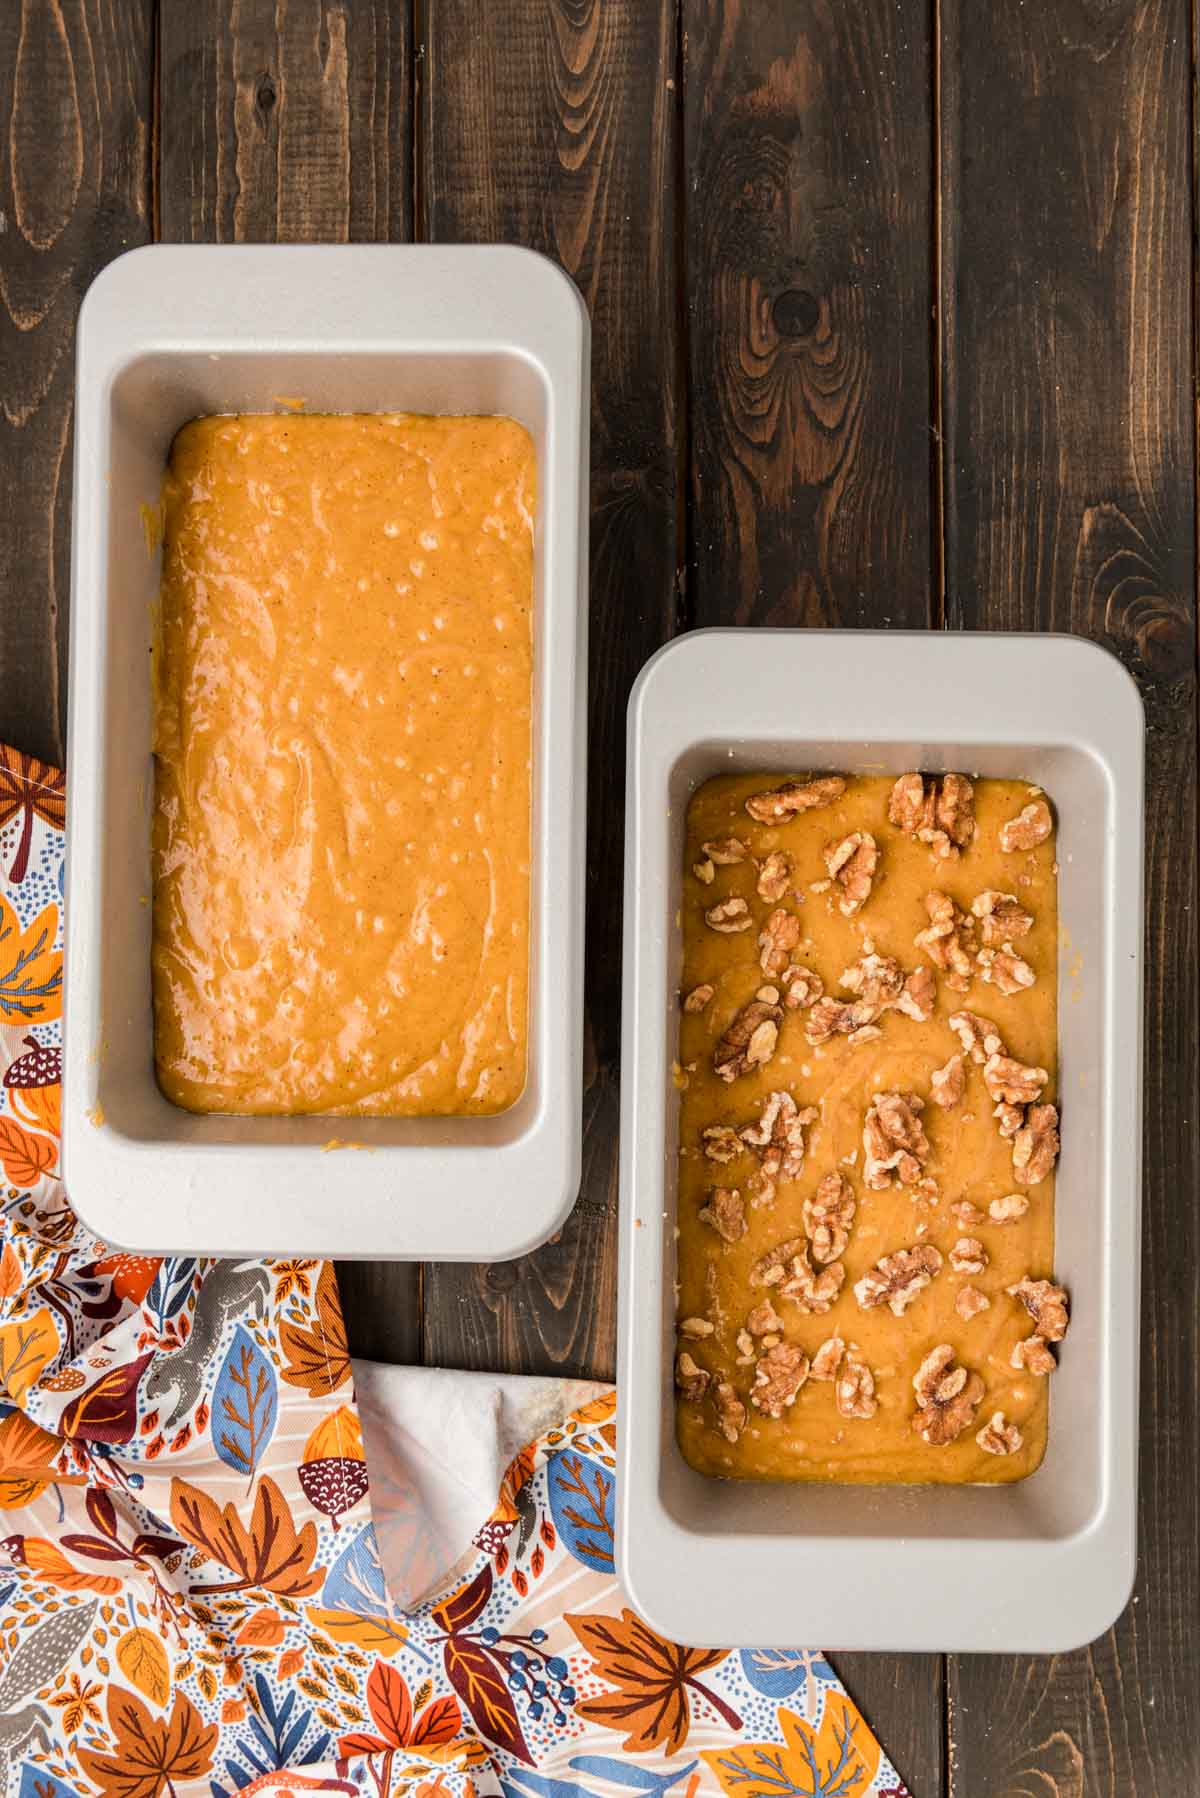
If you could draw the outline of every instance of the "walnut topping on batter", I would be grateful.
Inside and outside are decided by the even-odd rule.
[[[711,885],[715,878],[715,866],[711,859],[707,858],[693,863],[692,873],[702,884]]]
[[[978,1374],[956,1363],[952,1345],[944,1343],[934,1348],[923,1360],[912,1382],[919,1407],[912,1420],[912,1428],[931,1446],[942,1446],[952,1442],[973,1423],[976,1410],[985,1390],[984,1382]]]
[[[714,1050],[713,1067],[721,1079],[729,1082],[770,1061],[777,1047],[779,1025],[784,1014],[774,987],[762,987],[756,996],[736,1013]]]
[[[990,1299],[970,1283],[960,1289],[955,1300],[955,1311],[965,1321],[970,1321],[973,1317],[990,1308]]]
[[[718,1427],[725,1438],[731,1445],[736,1443],[746,1422],[747,1415],[746,1408],[729,1382],[720,1382],[715,1389],[714,1398]]]
[[[1034,920],[1032,914],[1022,908],[1014,895],[989,889],[977,896],[972,903],[971,911],[980,923],[980,932],[985,946],[996,947],[1023,937],[1033,928]]]
[[[822,854],[831,879],[840,890],[838,909],[844,917],[854,916],[862,907],[870,895],[878,863],[878,848],[875,838],[870,833],[859,831],[848,835],[839,842],[828,846]]]
[[[846,780],[838,776],[811,779],[807,781],[791,780],[776,788],[753,795],[745,803],[745,809],[756,821],[766,824],[780,824],[804,812],[828,805],[846,790]]]
[[[825,1265],[840,1258],[847,1245],[856,1210],[856,1200],[850,1183],[840,1172],[834,1171],[825,1175],[820,1182],[815,1195],[804,1203],[803,1214],[806,1229],[811,1239],[812,1258],[819,1264]]]
[[[1035,985],[1036,977],[1034,969],[1014,951],[1011,942],[1007,942],[999,949],[984,948],[980,950],[977,959],[977,969],[980,979],[986,984],[994,984],[1003,996],[1010,996]]]
[[[975,1439],[977,1444],[984,1452],[995,1455],[1007,1455],[1017,1452],[1023,1444],[1023,1437],[1016,1425],[1007,1422],[1002,1411],[993,1412],[989,1422],[977,1432]]]
[[[802,965],[794,963],[783,971],[781,978],[784,988],[784,1002],[787,1009],[794,1010],[809,1007],[821,999],[824,991],[823,981],[814,971]]]
[[[1015,1370],[1026,1371],[1038,1377],[1044,1377],[1055,1371],[1057,1364],[1053,1352],[1041,1337],[1035,1334],[1016,1343],[1010,1358],[1010,1364]]]
[[[835,1378],[845,1351],[845,1344],[842,1338],[835,1334],[822,1343],[812,1358],[810,1368],[810,1378],[820,1381],[830,1381]]]
[[[784,1326],[783,1321],[776,1313],[771,1302],[768,1298],[752,1309],[746,1319],[746,1332],[753,1337],[763,1337],[775,1332],[782,1332]]]
[[[1014,1193],[990,1200],[987,1213],[994,1224],[1004,1224],[1016,1221],[1025,1216],[1029,1209],[1029,1200],[1023,1194]]]
[[[690,1339],[701,1340],[713,1335],[715,1330],[714,1324],[705,1318],[697,1316],[692,1316],[682,1320],[678,1327],[680,1335]]]
[[[1068,1308],[1069,1302],[1066,1290],[1047,1279],[1033,1280],[1027,1276],[1006,1289],[1009,1295],[1018,1298],[1034,1321],[1036,1335],[1049,1342],[1059,1342],[1065,1336],[1069,1318]]]
[[[942,1265],[942,1255],[932,1244],[920,1244],[912,1248],[899,1250],[884,1257],[855,1284],[854,1292],[859,1308],[866,1310],[885,1304],[899,1318],[921,1292],[928,1287]]]
[[[808,1358],[796,1344],[780,1341],[759,1357],[755,1371],[755,1384],[750,1396],[751,1405],[776,1420],[793,1404],[809,1376],[810,1366]]]
[[[760,954],[760,967],[764,973],[777,979],[784,974],[791,956],[800,942],[802,933],[800,919],[785,908],[779,907],[770,914],[758,939]]]
[[[971,843],[975,831],[974,792],[971,781],[960,774],[952,773],[939,777],[925,777],[915,773],[901,776],[893,786],[888,805],[888,820],[902,831],[927,844],[937,859],[953,859]]]
[[[1043,1068],[1026,1065],[1003,1053],[992,1053],[984,1065],[983,1078],[989,1094],[995,1102],[1021,1106],[1036,1103],[1048,1079],[1047,1071]]]
[[[710,1189],[705,1205],[701,1207],[698,1214],[701,1221],[709,1226],[727,1243],[732,1244],[738,1241],[746,1232],[747,1227],[743,1200],[738,1190],[715,1187]]]
[[[711,983],[701,983],[695,987],[683,998],[682,1007],[686,1013],[695,1014],[702,1012],[713,998],[715,989]]]
[[[970,988],[978,950],[975,922],[961,911],[948,894],[933,890],[925,896],[925,907],[930,919],[929,927],[917,934],[915,944],[943,974],[947,984],[955,991],[965,994]]]
[[[730,1126],[722,1125],[713,1125],[705,1128],[702,1133],[703,1152],[706,1158],[720,1164],[728,1164],[743,1152],[743,1146],[737,1131]]]
[[[998,1132],[1002,1139],[1012,1139],[1023,1126],[1025,1115],[1025,1107],[1004,1102],[1000,1102],[995,1107],[993,1113],[998,1125]]]
[[[999,839],[1001,849],[1007,853],[1032,849],[1047,839],[1053,830],[1053,821],[1049,808],[1044,799],[1038,799],[1025,806],[1018,816],[1005,823],[1001,829]]]
[[[756,887],[759,897],[771,903],[778,901],[787,889],[791,875],[792,861],[791,856],[781,851],[771,851],[763,861],[759,870]]]
[[[878,1009],[865,1002],[846,1003],[827,996],[818,1000],[812,1007],[805,1022],[805,1037],[811,1046],[818,1047],[840,1033],[858,1039],[859,1033],[872,1029]]]
[[[868,1419],[874,1415],[878,1407],[875,1392],[874,1376],[852,1344],[835,1381],[835,1403],[840,1416],[849,1419]]]
[[[866,1185],[873,1190],[883,1190],[894,1184],[913,1186],[921,1177],[930,1150],[919,1115],[924,1109],[924,1102],[914,1093],[876,1093],[864,1119],[863,1134],[864,1157],[863,1174]]]
[[[735,865],[745,860],[748,853],[746,845],[736,836],[703,842],[702,849],[704,856],[718,866]]]
[[[965,1089],[965,1070],[962,1054],[956,1054],[949,1059],[943,1067],[933,1071],[930,1078],[931,1096],[934,1103],[943,1109],[952,1108],[961,1102]]]
[[[969,1200],[958,1200],[951,1204],[950,1209],[951,1213],[962,1228],[967,1229],[980,1225],[984,1220],[984,1213]]]
[[[747,901],[739,896],[733,896],[713,906],[704,912],[705,920],[709,928],[721,934],[733,934],[751,928],[753,921]]]
[[[1026,1111],[1023,1123],[1013,1138],[1013,1169],[1017,1184],[1026,1187],[1035,1186],[1048,1176],[1055,1166],[1060,1148],[1057,1109],[1052,1105],[1033,1105]]]
[[[703,1399],[711,1378],[710,1374],[699,1366],[687,1351],[681,1351],[677,1356],[675,1364],[675,1385],[685,1400],[697,1404]]]
[[[963,1051],[976,1065],[983,1066],[992,1056],[1005,1054],[1003,1042],[997,1029],[989,1020],[963,1008],[950,1016],[949,1025],[959,1039]]]
[[[932,970],[921,966],[908,976],[901,992],[895,1002],[895,1008],[917,1022],[928,1022],[932,1015],[936,997],[936,986]]]
[[[757,1124],[745,1126],[739,1134],[743,1143],[760,1154],[764,1171],[769,1178],[796,1179],[803,1170],[806,1152],[804,1130],[817,1119],[819,1113],[815,1107],[798,1108],[791,1094],[782,1089],[767,1094]]]
[[[950,1266],[956,1273],[973,1275],[983,1272],[988,1264],[988,1256],[981,1242],[977,1238],[960,1237],[956,1242],[948,1257]]]
[[[776,1286],[783,1281],[788,1265],[797,1252],[804,1249],[804,1237],[796,1237],[785,1241],[759,1258],[752,1267],[749,1276],[751,1286]]]
[[[813,1315],[821,1315],[828,1312],[837,1298],[845,1279],[845,1267],[840,1263],[834,1263],[817,1274],[810,1263],[806,1244],[801,1243],[791,1257],[786,1274],[778,1288],[780,1296],[796,1304],[803,1312]]]
[[[898,962],[891,958],[871,952],[841,972],[839,984],[866,1004],[876,1007],[879,1012],[896,1003],[904,989],[905,975]]]

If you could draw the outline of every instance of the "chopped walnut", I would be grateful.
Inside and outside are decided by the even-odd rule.
[[[704,1010],[714,996],[715,987],[709,983],[701,983],[689,991],[682,1001],[683,1010],[687,1013],[695,1014]]]
[[[747,1227],[744,1210],[744,1203],[738,1190],[713,1187],[709,1192],[706,1202],[699,1211],[699,1220],[710,1227],[728,1244],[736,1243],[746,1232]]]
[[[746,1330],[752,1337],[756,1336],[761,1337],[783,1329],[783,1321],[776,1313],[771,1302],[768,1298],[755,1307],[746,1317]]]
[[[822,1343],[812,1358],[810,1368],[810,1378],[820,1381],[830,1381],[835,1378],[845,1351],[844,1339],[835,1334]]]
[[[711,885],[715,878],[715,867],[712,860],[707,858],[693,863],[693,874],[702,884]]]
[[[681,1351],[677,1356],[675,1364],[675,1384],[684,1399],[693,1403],[699,1403],[703,1398],[711,1378],[710,1374],[699,1366],[687,1351]]]
[[[983,1078],[989,1094],[994,1102],[1022,1106],[1036,1103],[1048,1078],[1047,1071],[1043,1068],[1022,1064],[1013,1057],[1000,1053],[992,1053],[984,1065]]]
[[[796,1344],[780,1341],[759,1357],[755,1373],[755,1384],[750,1396],[752,1405],[776,1420],[793,1404],[809,1376],[810,1360]]]
[[[758,939],[760,954],[760,966],[765,974],[777,978],[783,975],[793,952],[801,940],[801,923],[798,917],[781,906],[770,914]]]
[[[881,1010],[896,1003],[904,987],[905,977],[900,965],[892,958],[869,952],[841,973],[839,984],[865,1003]]]
[[[1014,1138],[1023,1125],[1025,1118],[1025,1110],[1023,1106],[1000,1102],[994,1107],[993,1114],[997,1121],[999,1134],[1005,1140]]]
[[[792,863],[791,856],[781,851],[771,851],[763,861],[759,870],[756,887],[759,897],[771,903],[778,901],[787,889],[791,875]]]
[[[778,1089],[767,1095],[757,1124],[744,1127],[739,1134],[742,1143],[760,1154],[764,1173],[769,1180],[798,1178],[803,1169],[806,1150],[804,1129],[817,1120],[818,1112],[814,1107],[798,1108],[790,1093]]]
[[[745,803],[745,809],[756,821],[767,824],[780,824],[799,814],[828,805],[845,791],[846,781],[842,777],[832,776],[811,779],[807,781],[795,780],[786,782],[777,788],[752,795]]]
[[[785,1241],[759,1258],[752,1267],[749,1276],[750,1286],[775,1286],[783,1281],[788,1265],[797,1252],[804,1249],[804,1237],[797,1237]]]
[[[806,1246],[801,1244],[792,1255],[786,1277],[779,1283],[779,1296],[795,1303],[803,1312],[813,1315],[822,1315],[829,1311],[839,1294],[845,1279],[845,1267],[839,1262],[826,1267],[818,1275],[810,1263]]]
[[[734,836],[729,838],[703,842],[701,851],[710,861],[719,866],[735,865],[745,860],[748,852],[745,844]]]
[[[932,1017],[936,996],[936,985],[932,971],[925,967],[920,967],[909,975],[900,994],[895,1002],[895,1008],[915,1021],[925,1023]]]
[[[950,1027],[959,1039],[963,1051],[977,1065],[983,1066],[991,1057],[1005,1054],[1003,1042],[994,1024],[974,1012],[963,1009],[952,1014],[949,1020]]]
[[[714,1072],[728,1083],[769,1062],[775,1052],[778,1040],[778,1030],[783,1014],[776,989],[764,986],[757,995],[737,1012],[716,1045],[713,1057]]]
[[[1004,1224],[1018,1220],[1027,1214],[1029,1207],[1029,1199],[1020,1193],[1013,1193],[993,1199],[989,1202],[988,1211],[990,1220],[997,1224]]]
[[[923,1101],[913,1093],[876,1093],[864,1119],[863,1134],[864,1157],[863,1174],[866,1185],[873,1190],[883,1190],[896,1183],[911,1187],[921,1176],[930,1148],[918,1114],[924,1109]]]
[[[1026,805],[1018,815],[1004,824],[1001,829],[999,838],[1001,850],[1007,853],[1032,849],[1049,837],[1053,829],[1053,821],[1049,808],[1044,799],[1038,799]]]
[[[967,1321],[989,1308],[991,1300],[970,1283],[960,1289],[955,1300],[955,1309],[960,1318]]]
[[[823,857],[830,876],[842,893],[838,901],[839,912],[846,917],[854,916],[869,898],[878,863],[878,849],[875,838],[869,833],[859,831],[846,836],[838,843],[829,845],[824,852]]]
[[[1036,1335],[1048,1342],[1059,1342],[1065,1336],[1068,1324],[1068,1295],[1065,1289],[1048,1280],[1034,1280],[1027,1277],[1006,1289],[1009,1295],[1018,1298],[1034,1321]]]
[[[914,773],[901,776],[893,786],[888,805],[888,820],[904,832],[927,844],[939,860],[953,858],[972,841],[975,829],[973,785],[965,776],[953,773],[938,777],[925,777]]]
[[[912,1248],[899,1250],[884,1257],[855,1284],[854,1293],[859,1307],[865,1310],[886,1304],[894,1316],[901,1317],[906,1309],[931,1282],[942,1266],[942,1255],[932,1244],[920,1244]]]
[[[1034,916],[1020,906],[1016,896],[989,889],[977,896],[972,903],[972,912],[979,921],[983,943],[990,948],[1024,937],[1033,928]]]
[[[839,1259],[845,1250],[856,1211],[856,1201],[850,1182],[839,1172],[833,1171],[823,1177],[813,1198],[804,1202],[803,1211],[805,1226],[811,1239],[813,1260],[823,1265]]]
[[[743,1152],[743,1145],[737,1131],[730,1126],[717,1125],[706,1127],[702,1133],[703,1151],[706,1158],[720,1164],[728,1164]]]
[[[804,1025],[806,1039],[811,1046],[818,1047],[838,1034],[856,1037],[859,1032],[871,1029],[878,1014],[874,1006],[861,1000],[849,1005],[832,997],[821,997],[810,1009]]]
[[[798,964],[793,964],[784,970],[781,979],[784,986],[784,1003],[787,1008],[793,1010],[809,1007],[821,999],[824,991],[823,981],[813,970]]]
[[[984,1452],[995,1455],[1007,1455],[1017,1452],[1023,1444],[1023,1438],[1018,1426],[1007,1422],[1002,1411],[993,1412],[989,1422],[977,1432],[975,1439],[977,1444]]]
[[[1049,1175],[1056,1163],[1060,1147],[1057,1109],[1052,1105],[1031,1105],[1025,1114],[1023,1125],[1014,1136],[1012,1154],[1015,1179],[1018,1185],[1026,1187],[1036,1186]]]
[[[873,1416],[878,1408],[873,1374],[852,1345],[836,1378],[835,1385],[835,1403],[840,1416],[849,1419],[867,1419]]]
[[[707,925],[716,932],[724,934],[738,933],[752,927],[753,920],[746,900],[738,896],[733,896],[709,908],[704,914]]]
[[[1035,1333],[1028,1338],[1018,1341],[1013,1348],[1010,1360],[1011,1367],[1019,1371],[1026,1371],[1038,1377],[1044,1377],[1056,1370],[1057,1364],[1054,1354],[1044,1340]]]
[[[682,1320],[678,1326],[679,1334],[689,1339],[702,1340],[714,1334],[715,1325],[704,1317],[692,1316]]]
[[[1006,942],[1001,949],[984,948],[980,950],[977,959],[977,971],[980,979],[986,984],[994,984],[1002,995],[1011,996],[1032,986],[1036,980],[1036,973],[1029,963],[1014,952],[1011,942]]]
[[[746,1408],[729,1382],[721,1382],[715,1387],[714,1400],[718,1426],[722,1434],[730,1444],[736,1444],[747,1418]]]
[[[973,1275],[983,1272],[987,1265],[989,1259],[982,1243],[976,1238],[960,1237],[956,1242],[948,1257],[950,1266],[956,1273]]]
[[[971,1372],[955,1362],[953,1345],[943,1343],[934,1348],[923,1360],[912,1382],[919,1407],[912,1420],[912,1427],[931,1447],[950,1444],[973,1422],[975,1412],[985,1390],[984,1382],[977,1372]]]
[[[961,1102],[965,1089],[965,1070],[962,1054],[956,1054],[951,1057],[943,1067],[933,1071],[930,1078],[932,1099],[935,1104],[944,1109],[952,1108]]]
[[[915,944],[944,975],[947,985],[957,992],[966,992],[970,989],[977,951],[975,922],[961,911],[948,894],[934,890],[925,896],[925,907],[930,919],[930,926],[916,935]]]
[[[951,1204],[950,1209],[951,1213],[962,1228],[969,1228],[980,1225],[984,1220],[984,1213],[969,1200],[958,1200]]]

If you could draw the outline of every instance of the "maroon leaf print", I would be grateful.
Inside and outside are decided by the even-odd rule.
[[[482,1736],[526,1764],[533,1764],[503,1672],[482,1645],[470,1638],[451,1635],[444,1644],[444,1662],[447,1675]]]
[[[137,1389],[142,1375],[153,1356],[148,1352],[131,1363],[111,1369],[97,1383],[81,1392],[63,1412],[60,1425],[61,1432],[66,1438],[121,1444],[129,1443],[134,1437],[137,1427]]]
[[[32,757],[0,744],[0,829],[19,813],[22,817],[22,827],[17,849],[8,877],[15,884],[19,884],[27,873],[34,818],[38,816],[55,828],[62,829],[65,817],[65,777],[62,771],[48,767]]]
[[[491,1566],[485,1564],[476,1577],[435,1608],[432,1614],[434,1622],[448,1634],[466,1629],[482,1612],[492,1594],[493,1578]]]

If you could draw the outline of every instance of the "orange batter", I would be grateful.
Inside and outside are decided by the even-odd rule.
[[[156,670],[153,968],[157,1075],[174,1103],[199,1113],[436,1115],[498,1113],[519,1097],[526,1075],[531,779],[532,580],[536,469],[530,436],[510,418],[394,415],[198,418],[177,435],[165,481],[161,643]]]

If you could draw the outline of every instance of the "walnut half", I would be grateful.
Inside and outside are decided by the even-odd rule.
[[[984,1452],[995,1455],[1008,1455],[1017,1452],[1023,1444],[1022,1433],[1015,1424],[1007,1423],[1003,1411],[996,1411],[985,1426],[977,1432],[975,1439],[977,1444]]]
[[[793,1404],[809,1376],[810,1366],[808,1358],[796,1344],[782,1341],[768,1349],[759,1357],[755,1371],[755,1383],[750,1396],[751,1405],[776,1420]]]
[[[835,1403],[840,1416],[849,1419],[870,1419],[878,1409],[874,1377],[855,1346],[851,1344],[835,1380]]]
[[[1053,821],[1049,808],[1044,799],[1037,799],[1024,807],[1018,815],[1004,824],[1001,829],[999,838],[1001,850],[1007,853],[1032,849],[1049,837],[1053,829]]]
[[[938,859],[956,858],[972,841],[975,829],[973,785],[965,776],[955,773],[932,777],[914,773],[901,776],[893,786],[888,805],[888,819],[897,828],[927,844]]]
[[[870,895],[878,863],[878,848],[875,838],[869,833],[860,831],[849,834],[838,843],[829,845],[822,854],[829,874],[840,893],[838,909],[843,916],[850,917],[859,912]]]
[[[845,1251],[856,1210],[856,1202],[853,1190],[845,1176],[836,1170],[825,1175],[820,1182],[815,1195],[804,1203],[803,1214],[806,1229],[811,1239],[813,1260],[822,1265],[838,1260]]]
[[[828,805],[846,790],[846,781],[843,777],[831,776],[803,780],[795,779],[784,783],[777,788],[753,795],[745,801],[745,809],[752,818],[763,824],[780,824],[797,815]]]
[[[866,1310],[886,1303],[894,1316],[900,1317],[921,1291],[928,1287],[942,1266],[942,1255],[932,1244],[919,1244],[911,1248],[898,1250],[884,1257],[855,1284],[854,1291],[859,1308]]]
[[[873,1190],[883,1190],[896,1183],[912,1187],[920,1180],[930,1148],[919,1115],[924,1108],[923,1101],[914,1093],[876,1093],[864,1119],[863,1134],[864,1157],[863,1174],[866,1185]]]
[[[769,1062],[776,1050],[779,1025],[784,1015],[777,988],[765,986],[759,989],[755,997],[737,1012],[716,1045],[713,1057],[713,1069],[727,1083]]]
[[[943,1446],[953,1442],[973,1422],[976,1410],[985,1390],[984,1382],[978,1373],[956,1363],[952,1345],[944,1343],[934,1348],[923,1360],[912,1380],[919,1408],[911,1421],[913,1429],[931,1446]]]

